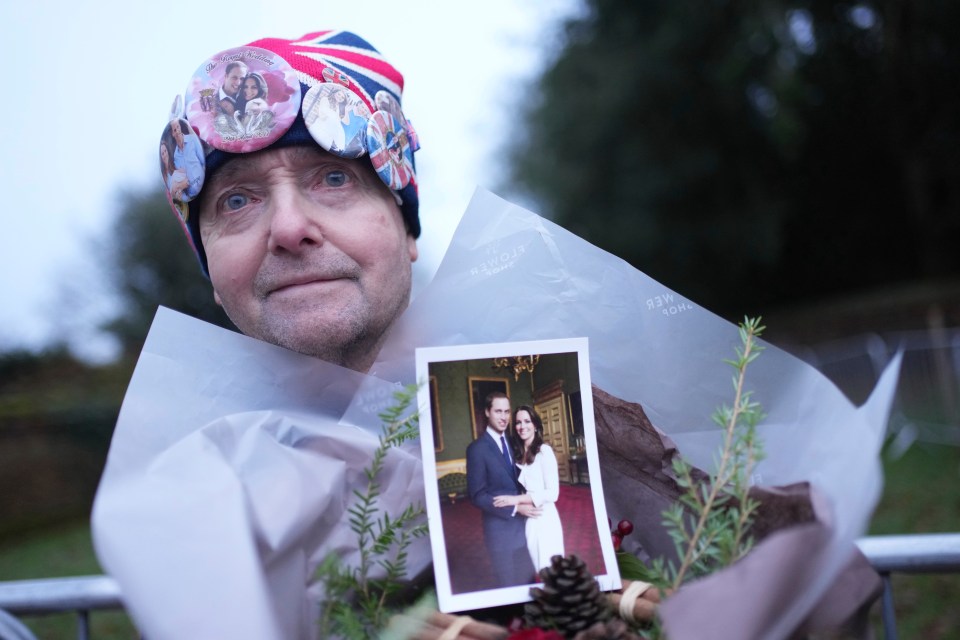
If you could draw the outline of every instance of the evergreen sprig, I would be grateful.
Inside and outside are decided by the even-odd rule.
[[[739,329],[740,345],[735,348],[736,358],[723,360],[735,370],[732,379],[734,398],[731,406],[722,405],[713,413],[712,420],[724,430],[722,444],[714,460],[714,471],[706,482],[694,477],[693,467],[679,456],[673,460],[673,469],[682,492],[677,501],[663,512],[663,523],[676,548],[679,565],[662,557],[654,558],[649,566],[624,558],[620,563],[624,577],[645,580],[663,589],[676,590],[687,581],[704,576],[730,565],[749,552],[754,542],[749,531],[760,503],[749,496],[750,481],[755,465],[764,458],[762,443],[757,433],[757,426],[764,417],[760,404],[752,399],[752,392],[745,388],[746,371],[764,349],[757,342],[765,327],[760,324],[760,319],[745,318]],[[659,625],[645,631],[645,637],[659,637]]]
[[[668,562],[669,584],[675,590],[686,580],[702,576],[730,565],[749,551],[754,541],[748,532],[759,503],[749,497],[750,479],[754,468],[763,456],[762,444],[757,436],[756,428],[763,415],[760,405],[752,399],[752,392],[745,389],[746,369],[764,350],[756,341],[764,329],[759,319],[745,318],[739,327],[740,346],[736,347],[736,358],[723,361],[734,369],[732,380],[734,398],[732,406],[722,405],[712,416],[713,421],[724,430],[722,446],[715,460],[715,469],[708,482],[695,482],[691,465],[679,457],[674,460],[673,469],[684,492],[676,503],[664,512],[664,522],[682,560],[676,569]]]
[[[365,490],[354,490],[355,503],[347,509],[350,528],[357,536],[360,560],[356,567],[348,567],[337,554],[328,554],[316,572],[326,586],[326,599],[321,620],[322,637],[368,638],[384,627],[393,612],[389,605],[392,597],[402,590],[407,571],[408,549],[414,539],[424,536],[428,531],[426,523],[418,522],[425,512],[422,504],[408,505],[399,515],[392,517],[378,506],[381,490],[379,477],[390,449],[417,438],[419,434],[419,412],[407,413],[410,405],[417,396],[418,385],[409,385],[394,394],[395,403],[379,415],[383,425],[378,446],[368,467],[363,470],[367,483]],[[376,578],[371,575],[376,566],[382,570],[382,576]]]

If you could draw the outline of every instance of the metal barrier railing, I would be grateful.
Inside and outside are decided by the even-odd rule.
[[[960,573],[960,533],[926,534],[871,536],[856,541],[858,546],[883,579],[884,589],[882,597],[881,614],[886,640],[897,640],[897,635],[891,578],[892,573]],[[113,579],[106,576],[79,577],[0,582],[0,614],[4,611],[17,616],[37,615],[75,611],[78,617],[78,639],[89,640],[89,612],[96,610],[125,608],[119,587]],[[19,635],[9,632],[9,637],[26,640],[32,640],[32,635]],[[4,630],[5,618],[0,616],[0,637],[5,638]],[[7,622],[11,629],[20,629],[16,622]]]
[[[857,540],[857,545],[883,579],[883,588],[881,612],[886,640],[897,640],[896,618],[894,608],[891,573],[960,573],[960,533],[926,534],[871,536]]]
[[[90,640],[89,613],[94,610],[123,609],[124,605],[118,584],[110,577],[103,575],[0,582],[0,610],[18,616],[31,616],[74,611],[77,615],[78,640]],[[25,635],[23,630],[15,627],[16,623],[0,618],[0,638],[32,638],[32,635]],[[4,631],[8,627],[12,630]]]

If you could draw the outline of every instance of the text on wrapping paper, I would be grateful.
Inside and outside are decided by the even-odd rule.
[[[655,296],[646,300],[647,310],[658,310],[665,315],[671,316],[685,311],[692,310],[694,306],[683,300],[676,300],[676,296],[672,293],[669,293],[661,295]]]

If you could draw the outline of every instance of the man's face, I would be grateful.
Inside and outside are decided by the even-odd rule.
[[[407,232],[396,200],[364,160],[341,159],[314,146],[285,148],[241,155],[227,162],[210,178],[202,193],[199,225],[216,299],[239,329],[247,335],[358,370],[367,370],[374,360],[389,327],[408,304],[411,285],[411,263],[418,257],[415,241]]]
[[[501,434],[506,430],[509,425],[510,419],[510,404],[508,399],[499,397],[493,399],[491,407],[485,410],[488,425]]]
[[[246,73],[246,69],[239,65],[233,67],[225,76],[223,86],[225,93],[234,96],[238,93],[242,81]]]
[[[179,120],[174,120],[171,124],[171,130],[176,144],[179,149],[183,149],[184,145],[184,136]]]

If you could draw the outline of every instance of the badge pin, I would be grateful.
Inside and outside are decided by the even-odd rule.
[[[387,91],[383,90],[378,90],[374,97],[374,102],[377,110],[386,111],[393,115],[402,125],[406,120],[403,114],[399,103],[393,95]]]
[[[177,94],[173,99],[167,119],[168,121],[177,118],[183,117],[183,100],[181,95]]]
[[[355,93],[337,83],[325,82],[311,87],[305,95],[303,102],[304,121],[310,134],[321,147],[338,156],[348,158],[359,158],[367,152],[366,136],[367,132],[367,123],[371,114],[369,109]]]
[[[417,152],[420,148],[420,144],[419,137],[411,121],[407,119],[405,126],[408,136],[409,143],[411,148],[411,152]]]
[[[400,190],[410,183],[413,175],[413,160],[407,132],[396,117],[387,111],[379,110],[372,115],[367,126],[367,144],[372,163],[378,175],[385,184],[394,190]]]
[[[158,151],[160,161],[161,177],[168,195],[185,221],[189,208],[185,206],[198,195],[203,186],[205,175],[205,153],[199,137],[184,118],[172,118],[162,133]]]
[[[332,67],[325,67],[321,73],[324,82],[335,82],[347,87],[350,85],[350,79],[346,74]]]
[[[299,112],[301,97],[300,84],[295,71],[283,58],[268,50],[255,47],[239,47],[221,52],[210,58],[197,69],[186,92],[185,109],[187,118],[205,142],[222,151],[237,153],[254,151],[267,147],[278,139],[289,129]]]

